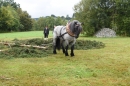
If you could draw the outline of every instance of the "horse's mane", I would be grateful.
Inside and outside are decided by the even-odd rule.
[[[76,25],[81,23],[77,20],[73,20],[73,21],[69,23],[69,28],[73,33],[75,26]]]
[[[72,20],[74,21],[70,22],[70,26],[69,29],[70,29],[72,33],[74,33],[76,38],[78,38],[81,31],[82,31],[82,27],[81,23],[77,20]]]

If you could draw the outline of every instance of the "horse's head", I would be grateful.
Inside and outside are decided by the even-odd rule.
[[[72,20],[74,21],[70,22],[70,29],[72,33],[74,33],[76,38],[78,38],[81,31],[82,31],[82,27],[80,22],[77,20]]]

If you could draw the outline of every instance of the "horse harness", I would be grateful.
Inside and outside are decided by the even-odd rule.
[[[61,33],[61,32],[63,28],[63,26],[60,31],[60,36],[58,37],[62,37],[63,41],[64,41],[64,40],[63,36],[68,33],[70,36],[75,37],[75,34],[71,32],[71,30],[69,28],[69,24],[67,24],[66,28],[66,32],[62,34]]]

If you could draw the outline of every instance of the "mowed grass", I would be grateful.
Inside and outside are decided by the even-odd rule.
[[[50,56],[42,58],[33,57],[31,58],[24,58],[0,59],[0,85],[3,86],[130,86],[130,52],[129,54],[130,48],[130,42],[129,38],[95,38],[81,37],[78,39],[89,40],[93,40],[100,41],[104,43],[105,43],[105,48],[100,49],[82,50],[75,50],[75,56],[73,57],[69,57],[71,56],[65,57],[62,53],[62,51],[58,51],[58,54],[56,55],[51,54]]]

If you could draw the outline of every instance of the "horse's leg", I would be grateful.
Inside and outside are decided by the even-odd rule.
[[[73,43],[71,45],[71,51],[70,55],[73,56],[74,56],[74,46],[76,42],[76,39],[74,39]]]
[[[56,49],[56,38],[54,38],[53,41],[53,54],[57,54]]]
[[[56,46],[53,46],[53,54],[57,54],[56,50]]]
[[[62,46],[62,50],[64,54],[65,53],[65,49],[63,45],[63,42],[61,46]]]
[[[68,44],[65,48],[65,56],[69,56],[68,51]]]
[[[63,46],[64,47],[64,51],[66,52],[64,54],[65,54],[65,56],[69,56],[69,54],[68,54],[68,44],[69,44],[68,40],[66,40],[63,42],[63,45],[65,45]],[[65,47],[64,46],[65,46]]]
[[[71,46],[71,51],[70,55],[73,56],[74,56],[74,45]]]
[[[65,55],[65,49],[64,45],[65,41],[63,40],[61,45],[62,49],[62,51]]]

